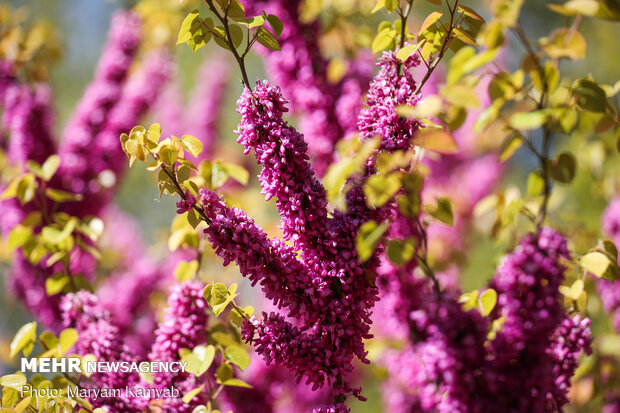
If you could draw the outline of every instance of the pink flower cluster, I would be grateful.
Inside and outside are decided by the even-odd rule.
[[[400,294],[399,307],[402,321],[407,325],[411,345],[402,352],[389,354],[384,362],[395,372],[386,385],[398,389],[385,400],[393,411],[402,412],[411,410],[449,412],[554,412],[568,402],[566,395],[581,352],[589,353],[591,340],[588,319],[569,317],[561,305],[558,287],[564,279],[564,268],[560,260],[569,257],[565,239],[559,233],[544,227],[539,233],[526,236],[515,250],[505,258],[492,283],[498,294],[497,307],[489,318],[482,318],[477,310],[464,311],[456,299],[445,293],[439,295],[424,288],[424,282],[406,277],[397,281],[400,286],[390,288],[391,294]],[[491,321],[501,318],[503,326],[487,344],[487,333]],[[388,277],[398,275],[386,273]],[[406,288],[413,285],[413,291]]]
[[[201,190],[201,204],[209,221],[205,233],[225,265],[234,261],[244,276],[248,276],[253,283],[260,282],[266,296],[280,308],[287,307],[287,314],[265,313],[262,320],[245,321],[242,330],[244,337],[268,363],[274,362],[286,366],[311,383],[315,389],[327,384],[343,395],[358,392],[350,387],[344,377],[352,371],[354,357],[367,362],[363,340],[369,338],[370,309],[376,300],[377,290],[366,279],[364,272],[371,264],[363,265],[357,257],[355,239],[358,227],[369,218],[368,207],[358,208],[355,190],[349,198],[351,205],[348,213],[335,213],[328,218],[325,190],[315,176],[306,154],[307,147],[302,136],[282,118],[288,107],[279,90],[259,81],[254,91],[246,90],[237,104],[241,119],[238,129],[239,140],[248,153],[253,150],[256,158],[263,167],[259,179],[266,198],[276,197],[276,205],[281,216],[282,239],[268,239],[265,233],[239,209],[227,207],[213,191]]]
[[[371,83],[366,99],[367,107],[362,110],[357,124],[362,137],[368,139],[378,136],[382,137],[381,148],[390,151],[410,148],[413,136],[422,125],[419,121],[402,117],[397,112],[397,107],[401,105],[415,106],[421,97],[415,93],[417,86],[410,69],[418,65],[419,61],[417,54],[413,54],[402,63],[396,56],[396,52],[389,51],[384,53],[378,64],[381,68],[378,74]]]
[[[266,69],[273,82],[281,87],[284,93],[290,101],[291,110],[300,116],[300,128],[304,135],[309,146],[309,152],[313,159],[313,164],[318,174],[323,175],[330,163],[334,160],[335,144],[346,135],[357,132],[357,116],[361,108],[362,95],[367,89],[372,73],[372,61],[364,54],[351,61],[344,78],[335,83],[329,82],[327,74],[328,60],[321,55],[319,44],[319,22],[308,23],[302,22],[299,10],[303,2],[299,0],[282,0],[252,1],[244,2],[249,13],[259,14],[263,10],[277,16],[285,23],[279,42],[281,50],[274,52],[266,52]]]

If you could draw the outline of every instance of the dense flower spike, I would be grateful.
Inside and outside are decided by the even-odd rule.
[[[253,285],[259,282],[266,297],[274,302],[278,308],[287,307],[293,317],[303,313],[318,304],[309,292],[314,283],[307,270],[296,258],[296,251],[278,239],[270,240],[260,227],[256,224],[240,209],[227,207],[219,195],[212,191],[201,190],[201,201],[205,208],[205,214],[210,220],[209,226],[205,231],[207,238],[212,244],[216,254],[222,258],[225,266],[232,262],[238,266],[242,275],[248,277]]]
[[[325,189],[315,176],[306,154],[307,146],[302,135],[283,120],[283,114],[289,110],[279,88],[270,86],[267,82],[258,82],[253,92],[246,89],[238,102],[238,111],[241,115],[241,120],[237,131],[239,135],[238,142],[244,146],[246,154],[253,150],[257,161],[264,166],[259,177],[266,200],[276,197],[276,205],[282,218],[281,226],[286,240],[293,239],[299,248],[309,249],[316,247],[326,226],[327,214]]]
[[[164,316],[155,333],[155,341],[149,356],[150,361],[162,361],[167,362],[180,360],[179,350],[185,348],[190,350],[199,345],[206,343],[208,317],[206,312],[207,304],[203,297],[203,285],[199,282],[187,282],[176,286],[171,290]],[[197,381],[196,377],[187,373],[153,373],[154,379],[153,387],[161,388],[175,386],[184,394],[200,385]],[[204,392],[199,394],[187,404],[183,403],[180,399],[173,398],[165,399],[164,408],[166,412],[176,412],[180,413],[191,412],[196,406],[206,403]]]
[[[553,374],[555,378],[555,387],[553,393],[556,406],[564,406],[569,402],[567,395],[569,389],[571,385],[571,379],[575,372],[578,366],[581,353],[592,354],[591,346],[592,340],[590,328],[590,320],[577,315],[570,317],[566,317],[557,329],[551,345],[548,350],[555,363]]]
[[[410,69],[420,64],[417,54],[412,55],[402,64],[396,56],[396,52],[385,52],[377,65],[382,67],[371,83],[366,99],[367,107],[362,110],[358,123],[359,130],[363,138],[369,139],[377,135],[382,138],[381,148],[390,151],[401,149],[408,149],[411,145],[411,140],[421,125],[419,121],[402,117],[397,114],[396,110],[398,106],[403,105],[415,106],[421,97],[415,93],[417,86]],[[399,73],[399,68],[402,68],[402,73]]]
[[[554,367],[553,359],[548,355],[554,333],[566,315],[560,303],[558,288],[563,281],[565,268],[560,260],[570,258],[564,237],[550,228],[542,228],[538,234],[529,234],[522,240],[513,253],[508,255],[499,269],[494,280],[494,286],[498,294],[499,316],[504,317],[503,327],[491,344],[492,358],[487,369],[487,380],[497,408],[489,410],[495,412],[505,411],[500,406],[512,406],[517,412],[536,412],[556,411],[556,401],[553,397],[555,387],[553,371]]]
[[[42,265],[36,266],[31,263],[24,257],[22,253],[18,253],[12,263],[12,266],[7,275],[7,282],[9,290],[20,299],[23,304],[43,325],[47,326],[55,331],[59,329],[61,323],[60,300],[60,295],[48,296],[45,286],[45,281],[50,274],[50,270]]]
[[[61,306],[63,322],[63,326],[77,329],[79,340],[72,350],[79,355],[93,354],[98,361],[121,361],[132,362],[136,360],[129,349],[122,343],[118,329],[111,319],[109,313],[102,308],[96,296],[84,290],[75,293],[70,293],[63,297]],[[87,387],[94,386],[98,388],[121,389],[137,384],[139,378],[137,374],[118,372],[112,373],[93,373],[91,377],[92,382],[81,385]],[[127,413],[136,411],[135,401],[125,395],[120,397],[100,398],[93,397],[88,399],[94,407],[101,407],[112,412]]]
[[[298,318],[302,324],[296,326],[277,313],[266,314],[262,321],[244,322],[243,338],[256,344],[257,351],[267,361],[285,365],[303,376],[317,388],[327,383],[341,393],[358,393],[341,378],[351,372],[353,357],[367,362],[362,340],[369,338],[370,310],[376,300],[377,290],[365,279],[363,267],[357,258],[355,240],[358,227],[371,217],[367,207],[359,202],[358,191],[352,191],[348,197],[351,208],[347,214],[335,212],[332,218],[327,219],[325,191],[316,178],[308,161],[303,136],[281,118],[287,108],[279,90],[259,81],[255,91],[246,90],[238,103],[242,117],[238,130],[240,143],[246,147],[246,153],[253,149],[256,157],[263,166],[260,178],[266,198],[277,197],[276,205],[281,215],[284,239],[292,239],[301,253],[299,257],[280,240],[273,240],[273,248],[260,230],[239,211],[226,208],[214,193],[202,190],[202,203],[210,223],[206,233],[225,263],[235,260],[243,274],[248,274],[246,260],[257,270],[248,273],[256,280],[262,279],[263,289],[277,292],[266,295],[279,306],[284,305],[289,308],[289,316]],[[275,272],[285,284],[284,288],[264,276],[276,268],[281,268],[283,262],[287,262],[285,276]],[[257,252],[262,250],[272,265],[266,267]],[[367,268],[377,264],[372,259]]]
[[[109,189],[115,187],[126,167],[125,156],[117,141],[121,133],[129,131],[155,100],[172,74],[173,67],[169,55],[164,52],[154,52],[145,58],[139,70],[130,77],[122,89],[119,84],[114,84],[114,89],[119,89],[118,94],[114,96],[114,106],[107,100],[95,101],[98,110],[108,109],[101,123],[94,126],[93,113],[88,113],[88,117],[80,122],[76,121],[77,126],[68,128],[60,152],[63,163],[60,172],[62,188],[83,195],[83,201],[69,208],[70,212],[80,216],[97,213],[99,209],[109,201],[112,193]],[[111,88],[107,81],[96,78],[90,88],[96,90],[90,94],[98,98],[99,89]],[[86,131],[79,129],[88,124],[91,135],[85,135]],[[105,67],[106,62],[102,61],[99,67]],[[91,153],[95,153],[99,155],[92,158]],[[78,109],[78,119],[81,112]],[[129,65],[131,60],[127,57]]]
[[[197,86],[190,101],[187,116],[187,126],[183,134],[189,134],[197,137],[203,144],[203,151],[199,156],[199,160],[207,159],[213,155],[218,136],[218,127],[222,114],[224,95],[232,73],[229,61],[225,56],[218,54],[205,61],[198,71],[196,82]]]
[[[83,148],[84,142],[91,142],[103,130],[109,113],[121,96],[123,85],[134,59],[134,55],[138,47],[140,39],[140,21],[137,15],[132,12],[119,12],[113,16],[107,42],[98,64],[94,78],[83,96],[65,130],[63,141],[65,146],[64,151],[71,154]]]
[[[362,96],[368,85],[371,75],[372,63],[370,59],[360,58],[352,62],[348,72],[340,82],[334,84],[329,82],[327,74],[328,62],[320,53],[318,23],[303,23],[300,13],[303,1],[297,0],[281,0],[253,1],[244,2],[250,11],[258,15],[263,10],[276,15],[286,23],[279,41],[282,50],[275,52],[267,52],[266,61],[267,71],[273,83],[280,86],[291,103],[292,112],[301,116],[301,130],[305,135],[317,174],[323,175],[333,159],[335,144],[346,135],[356,131],[355,124],[351,122],[359,113]]]
[[[44,84],[37,84],[33,86],[16,84],[7,88],[4,94],[4,100],[3,123],[10,133],[8,152],[9,160],[15,164],[24,164],[28,159],[42,164],[55,150],[55,143],[52,134],[52,124],[53,118],[50,106],[51,100],[51,92],[48,86]]]

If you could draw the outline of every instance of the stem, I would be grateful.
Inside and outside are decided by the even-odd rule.
[[[551,191],[551,181],[548,170],[547,164],[548,162],[551,136],[551,132],[547,125],[543,125],[543,138],[542,151],[540,159],[540,162],[543,173],[544,181],[544,192],[542,204],[539,213],[537,224],[537,228],[539,231],[546,217]]]
[[[438,56],[436,60],[432,64],[429,68],[426,73],[415,92],[415,94],[419,93],[432,74],[439,64],[448,48],[447,46],[452,37],[454,27],[455,29],[454,20],[459,0],[455,0],[454,6],[450,8],[450,3],[446,1],[448,8],[450,12],[450,26],[443,43]]]
[[[212,0],[205,0],[209,8],[215,15],[220,22],[221,22],[226,34],[226,38],[225,40],[227,44],[239,66],[242,76],[244,85],[252,92],[252,88],[247,74],[244,57],[245,57],[245,52],[243,57],[239,55],[232,41],[228,21],[228,15],[229,7],[226,8],[223,16],[220,14],[214,5]]]
[[[422,237],[422,254],[416,253],[415,256],[419,264],[420,264],[425,275],[427,277],[432,281],[433,285],[433,289],[439,298],[441,294],[441,288],[438,280],[432,269],[428,263],[427,257],[428,245],[428,240],[427,233],[418,217],[417,223]]]
[[[183,200],[186,200],[187,198],[183,189],[180,185],[177,179],[175,174],[166,167],[162,165],[162,169],[171,180],[176,190]],[[198,205],[194,204],[192,207],[209,226],[211,221],[204,211],[204,208]]]
[[[433,271],[427,261],[426,257],[418,254],[416,254],[416,258],[421,265],[424,272],[427,277],[430,278],[433,284],[433,289],[435,293],[439,296],[441,295],[441,290],[439,282]]]
[[[548,213],[548,205],[551,193],[551,179],[548,166],[551,139],[552,135],[549,126],[545,123],[542,128],[543,137],[541,150],[538,156],[544,179],[544,187],[543,200],[540,208],[536,225],[538,231],[542,226]],[[541,110],[545,108],[547,104],[547,98],[549,93],[547,80],[544,69],[535,51],[520,25],[518,25],[513,30],[518,39],[533,60],[540,75],[542,82],[542,92],[537,105],[537,110]],[[582,19],[576,19],[569,32],[575,33],[581,23]]]

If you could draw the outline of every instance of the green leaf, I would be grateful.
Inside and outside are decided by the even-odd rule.
[[[226,386],[230,386],[248,388],[252,388],[252,386],[239,379],[235,378],[231,378],[221,383]]]
[[[421,26],[418,35],[422,36],[425,31],[431,26],[437,22],[443,15],[443,13],[439,11],[434,11],[426,17]]]
[[[150,140],[154,143],[158,143],[161,136],[161,130],[162,132],[161,125],[158,123],[153,123],[148,129],[148,136]]]
[[[10,232],[7,238],[6,245],[7,251],[10,253],[23,246],[26,242],[30,240],[33,236],[32,231],[29,227],[22,225],[16,225]]]
[[[500,162],[504,162],[511,158],[522,145],[524,138],[519,134],[513,134],[507,138],[504,142],[501,149],[499,157]]]
[[[593,112],[600,113],[604,113],[608,106],[607,98],[603,89],[593,81],[584,78],[577,80],[571,92],[576,99],[579,106],[583,109]]]
[[[479,47],[479,45],[469,34],[457,27],[453,28],[453,30],[454,35],[455,33],[455,38],[459,40],[468,45]]]
[[[257,30],[257,41],[266,48],[270,50],[277,51],[282,50],[275,36],[269,31],[263,27],[259,27]]]
[[[284,26],[281,20],[276,16],[272,14],[267,15],[267,19],[277,38],[279,38],[283,30]]]
[[[426,97],[415,106],[400,105],[396,107],[396,112],[399,116],[418,120],[430,118],[436,116],[441,112],[442,106],[442,98],[436,95],[432,95]]]
[[[238,48],[241,44],[243,40],[243,30],[240,25],[234,24],[230,24],[229,26],[229,30],[232,42],[235,48]]]
[[[411,44],[406,46],[402,48],[397,51],[396,56],[399,60],[403,62],[405,61],[417,51],[421,45],[421,43],[417,43],[419,44]]]
[[[218,369],[216,374],[218,381],[222,383],[228,380],[232,379],[234,372],[233,373],[233,368],[227,363],[223,363]]]
[[[415,137],[414,144],[428,150],[444,154],[453,154],[459,151],[459,147],[453,136],[447,131],[443,129],[427,127],[427,128],[421,129]]]
[[[537,110],[539,111],[525,112],[520,112],[512,115],[509,121],[510,126],[516,129],[527,130],[537,129],[543,125],[547,120],[547,114],[543,111]]]
[[[230,0],[228,11],[228,16],[231,18],[235,20],[244,19],[245,17],[245,9],[242,3],[238,0]]]
[[[243,347],[236,345],[226,347],[225,352],[225,356],[227,360],[236,365],[243,371],[249,366],[250,362],[250,358],[248,352]]]
[[[211,333],[210,336],[213,339],[219,344],[225,347],[226,347],[237,344],[235,340],[231,336],[227,334],[222,332],[217,331]]]
[[[497,292],[493,289],[488,289],[482,293],[479,298],[479,308],[480,312],[484,317],[489,316],[495,307],[497,302]]]
[[[453,213],[451,204],[449,199],[445,198],[438,198],[436,206],[428,205],[425,208],[426,212],[439,221],[447,225],[452,226],[454,221]]]
[[[570,299],[574,301],[579,300],[584,289],[584,282],[582,279],[577,279],[570,287],[562,285],[559,289],[560,293]]]
[[[582,268],[583,268],[597,277],[602,278],[612,263],[608,256],[600,252],[594,251],[596,252],[591,252],[585,255],[578,261]]]
[[[200,362],[200,366],[196,373],[197,377],[203,374],[209,369],[213,362],[215,355],[215,348],[213,345],[203,346],[201,345],[194,348],[192,352],[197,358]]]
[[[390,12],[394,12],[397,8],[399,4],[399,0],[384,0],[385,6],[386,9]]]
[[[541,39],[541,44],[544,50],[550,57],[555,59],[564,58],[568,58],[573,60],[585,58],[587,44],[585,39],[582,34],[577,31],[571,30],[567,28],[560,28],[552,33],[550,39]]]
[[[396,37],[396,31],[391,27],[383,29],[379,32],[373,41],[372,46],[372,52],[377,53],[382,51],[390,47],[394,44]]]
[[[387,0],[378,0],[377,3],[373,9],[371,13],[372,14],[373,14],[385,7],[385,1]]]
[[[68,275],[63,273],[57,273],[51,277],[47,278],[45,284],[46,291],[47,295],[51,296],[60,293],[64,288],[68,283],[69,285],[70,280]]]
[[[552,4],[547,6],[552,10],[558,13],[571,16],[573,15],[596,16],[599,12],[600,7],[600,3],[595,0],[570,0],[563,5]]]
[[[182,398],[183,403],[188,404],[190,403],[192,399],[196,396],[203,390],[204,386],[204,384],[199,387],[191,390],[185,394]]]
[[[64,355],[69,350],[77,343],[78,339],[78,333],[76,329],[70,328],[66,328],[60,333],[59,338],[60,352],[60,356]]]
[[[259,16],[255,16],[251,18],[239,21],[239,23],[249,28],[254,28],[262,26],[265,22],[266,20],[264,16],[260,15]]]
[[[220,164],[223,169],[228,176],[234,179],[243,185],[247,185],[249,178],[249,172],[242,166],[234,163],[224,162],[220,162]]]
[[[197,138],[193,136],[189,135],[184,135],[181,139],[182,146],[195,157],[198,157],[203,150],[203,143]]]
[[[52,188],[46,188],[45,192],[46,196],[55,202],[59,203],[81,201],[84,197],[80,194],[76,194]]]
[[[158,153],[159,157],[166,165],[171,166],[175,165],[177,160],[178,154],[177,150],[175,150],[172,144],[168,143],[162,145],[160,144]]]
[[[566,184],[571,183],[575,175],[576,169],[576,161],[575,156],[568,152],[565,152],[560,154],[556,160],[552,164],[550,172],[553,179],[558,182]]]
[[[369,177],[364,187],[364,191],[368,205],[372,207],[378,207],[382,206],[387,202],[394,197],[401,187],[400,182],[400,173],[396,172],[388,175],[384,175],[376,174]]]
[[[545,186],[545,181],[541,171],[535,171],[528,174],[527,187],[527,194],[531,197],[536,197],[543,193]]]
[[[458,302],[462,304],[464,311],[469,311],[479,306],[478,298],[479,294],[479,290],[474,290],[468,293],[463,293],[459,298]]]
[[[399,211],[409,217],[415,217],[419,214],[421,203],[421,192],[424,181],[424,177],[419,172],[414,170],[413,172],[402,175],[401,179],[403,188],[405,189],[405,195],[398,198],[397,202],[398,202]]]
[[[10,344],[10,358],[14,357],[19,351],[36,341],[36,330],[37,322],[31,322],[26,324],[20,328]]]
[[[412,260],[415,254],[416,244],[415,238],[410,238],[404,241],[397,239],[391,240],[388,244],[387,251],[387,255],[390,261],[396,265],[400,266]]]
[[[174,275],[177,280],[182,283],[189,280],[193,279],[197,272],[199,267],[199,263],[196,259],[189,262],[185,261],[180,261],[175,270]]]
[[[26,377],[22,374],[11,374],[0,377],[0,386],[6,387],[14,389],[21,391],[23,385],[27,383]]]
[[[47,226],[42,228],[41,234],[41,238],[45,241],[53,245],[57,245],[61,243],[67,239],[73,232],[77,228],[78,221],[75,217],[71,217],[67,222],[62,230],[52,227]]]
[[[196,210],[195,209],[191,209],[187,214],[187,219],[189,223],[192,227],[194,229],[196,229],[198,225],[199,225],[201,221]]]
[[[361,226],[356,237],[356,247],[358,255],[361,261],[364,262],[371,258],[377,246],[388,228],[388,224],[385,222],[379,225],[374,221],[368,221]]]
[[[192,37],[192,32],[191,30],[195,20],[197,19],[199,14],[198,10],[194,10],[187,15],[183,21],[180,28],[176,44],[178,45],[184,43],[188,42]]]
[[[204,296],[212,310],[215,313],[216,317],[220,315],[234,299],[239,294],[235,294],[236,284],[231,285],[230,289],[227,289],[223,283],[215,283],[207,286],[204,291]]]

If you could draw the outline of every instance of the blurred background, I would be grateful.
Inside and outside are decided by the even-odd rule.
[[[31,20],[45,19],[56,28],[62,50],[61,58],[49,68],[49,80],[55,100],[56,132],[60,132],[92,76],[94,68],[103,46],[112,12],[134,3],[108,0],[3,0],[0,4],[22,10]],[[151,245],[153,256],[166,256],[171,221],[176,216],[174,199],[164,196],[159,202],[156,177],[141,167],[131,168],[116,197],[116,203],[139,222],[145,239]],[[615,192],[615,178],[607,178],[592,172],[597,163],[603,162],[589,145],[587,152],[580,153],[580,147],[572,148],[579,157],[581,167],[573,185],[558,189],[553,201],[563,203],[561,219],[578,215],[587,232],[598,237],[600,216],[611,194]],[[251,206],[247,212],[270,232],[277,233],[277,215],[272,203],[263,203],[256,177],[258,170],[251,156],[244,157],[241,146],[237,145],[235,130],[238,118],[234,105],[242,90],[235,66],[230,66],[234,74],[228,84],[220,113],[217,157],[245,165],[250,171],[250,188],[241,202]],[[588,43],[586,59],[565,63],[563,69],[569,78],[583,77],[590,74],[599,82],[613,84],[620,78],[620,60],[617,53],[620,25],[602,20],[586,19],[581,29]],[[505,251],[506,243],[495,240],[474,225],[466,233],[471,245],[465,257],[461,257],[462,269],[459,281],[463,292],[482,287],[493,274],[500,257]],[[375,5],[373,0],[313,0],[311,7],[324,10],[317,17],[328,24],[337,25],[340,18],[353,23],[358,31],[360,44],[369,46],[378,24],[387,15],[380,13],[369,16],[369,11]],[[0,291],[0,372],[16,369],[8,356],[8,346],[16,330],[32,318],[12,298],[10,292],[2,285]],[[205,59],[222,58],[215,45],[211,44],[194,55],[187,46],[176,46],[174,52],[178,58],[177,78],[184,96],[189,96],[197,83],[198,69]],[[528,37],[533,39],[545,35],[551,26],[563,26],[565,18],[548,10],[548,1],[526,0],[521,20]],[[537,164],[526,151],[520,151],[509,162],[502,186],[514,186],[524,193],[527,175]],[[214,259],[206,271],[210,280],[236,278],[234,268],[223,269]],[[377,386],[364,389],[370,401],[356,411],[379,411],[380,399]],[[428,2],[416,1],[411,22],[415,28],[432,8]],[[248,66],[250,79],[264,78],[264,70],[261,58],[253,55]],[[502,65],[509,70],[515,70],[521,63],[508,54],[502,57]],[[491,5],[484,1],[463,1],[484,15]],[[0,275],[10,266],[10,258],[0,245]],[[255,303],[254,291],[243,285],[242,296],[244,304]],[[338,55],[339,49],[331,42],[324,42],[324,55]],[[141,123],[161,122],[165,131],[166,125],[154,113]],[[522,56],[521,46],[509,38],[515,56]],[[494,141],[492,136],[486,137],[497,150],[501,144],[501,137]],[[160,0],[162,4],[174,6],[179,0]],[[557,148],[566,145],[558,138]],[[611,166],[611,177],[617,174]],[[585,141],[588,131],[583,131]],[[563,223],[555,222],[561,229]],[[608,165],[615,163],[607,159]]]

